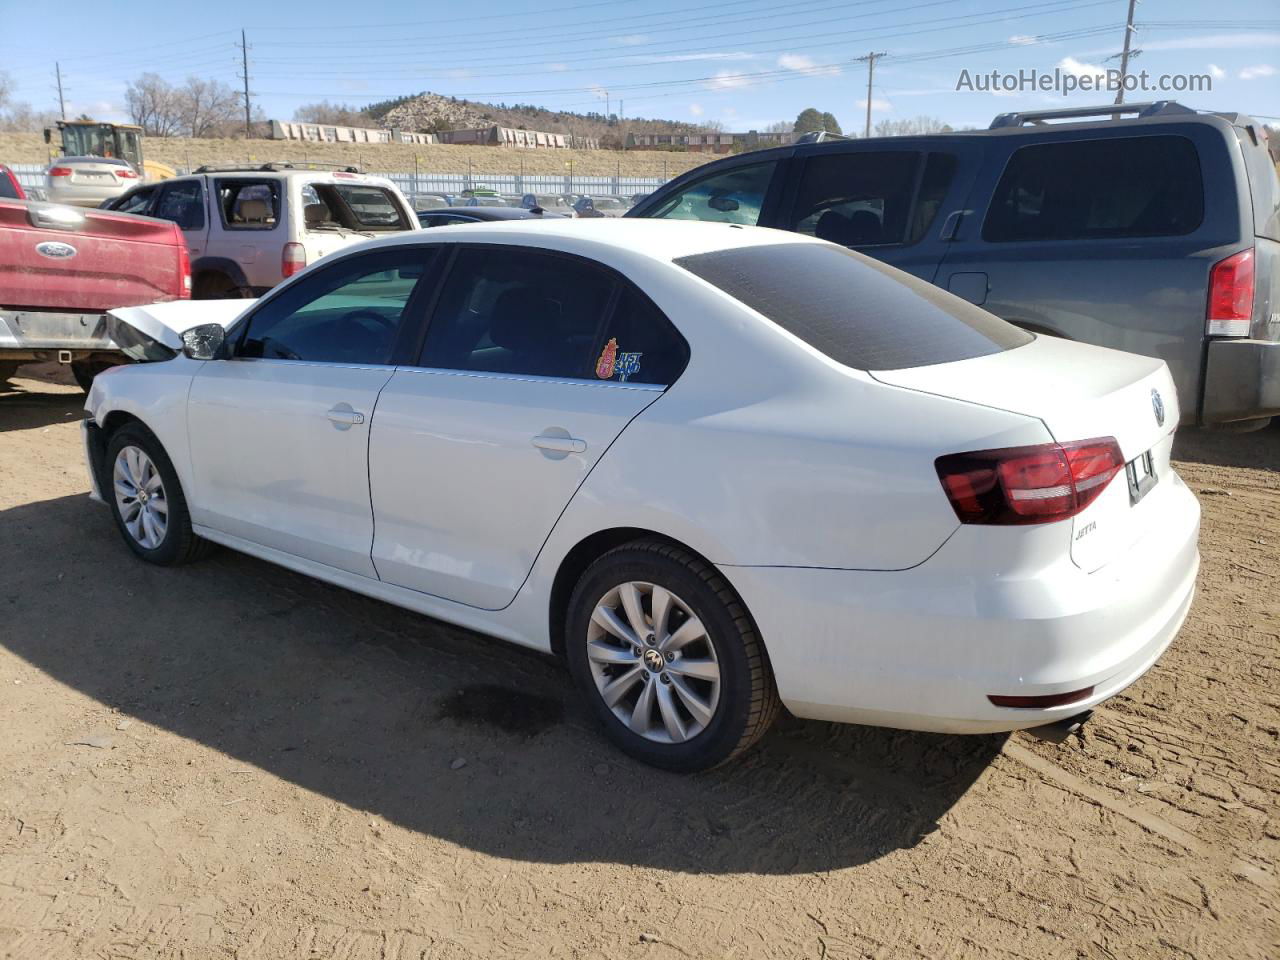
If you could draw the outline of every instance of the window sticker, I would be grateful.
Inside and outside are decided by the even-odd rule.
[[[606,380],[611,379],[616,375],[621,383],[640,372],[640,360],[643,352],[619,352],[616,338],[611,338],[603,349],[595,367],[595,374],[598,379]]]

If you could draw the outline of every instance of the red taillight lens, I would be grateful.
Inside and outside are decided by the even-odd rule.
[[[961,523],[1014,525],[1050,522],[1068,518],[1084,510],[1124,467],[1124,459],[1115,438],[1103,438],[1077,442],[1002,449],[950,455],[936,459],[935,466],[944,489]]]
[[[129,168],[122,168],[116,171],[118,177],[126,179],[134,179],[138,178],[138,174],[133,170]]]
[[[60,166],[55,166],[49,170],[48,175],[52,177],[65,177],[70,176],[73,172],[71,168]]]
[[[176,230],[179,255],[179,279],[176,292],[178,299],[190,299],[192,292],[192,280],[190,254],[181,230]]]
[[[282,276],[287,278],[302,270],[306,265],[306,254],[305,249],[301,243],[290,242],[285,244],[282,253]]]
[[[1255,271],[1254,249],[1249,249],[1236,254],[1215,264],[1211,269],[1206,320],[1206,333],[1210,336],[1229,336],[1242,337],[1249,336],[1253,310]]]

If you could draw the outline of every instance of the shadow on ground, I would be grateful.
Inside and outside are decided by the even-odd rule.
[[[1174,459],[1227,467],[1239,467],[1280,471],[1280,418],[1274,418],[1270,427],[1247,433],[1236,433],[1217,430],[1182,428],[1177,432],[1173,452]]]
[[[27,389],[21,376],[9,381],[0,381],[0,433],[46,427],[55,424],[75,421],[84,415],[85,394],[77,388],[63,392],[50,392],[46,384],[27,383],[34,389]]]
[[[120,542],[105,510],[76,496],[15,507],[0,514],[0,643],[55,679],[105,704],[345,804],[373,812],[401,825],[493,855],[542,862],[606,861],[692,872],[809,872],[852,866],[916,843],[970,787],[1002,746],[1001,737],[946,737],[787,720],[743,761],[693,778],[669,775],[630,762],[604,742],[555,661],[313,581],[227,550],[196,566],[165,570],[138,563]]]

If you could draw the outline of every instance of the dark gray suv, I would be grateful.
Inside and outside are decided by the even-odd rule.
[[[1280,410],[1280,182],[1263,125],[1241,114],[1201,113],[1164,100],[1158,103],[1000,115],[988,130],[924,136],[819,142],[753,152],[700,166],[664,186],[637,205],[627,216],[692,219],[763,225],[813,235],[860,251],[940,286],[1030,331],[1164,358],[1178,386],[1183,424],[1262,425]]]

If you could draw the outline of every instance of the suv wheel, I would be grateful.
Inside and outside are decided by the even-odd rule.
[[[613,741],[627,753],[649,764],[681,772],[703,770],[731,759],[753,745],[770,727],[779,709],[779,700],[762,643],[739,597],[714,567],[675,546],[654,539],[623,545],[602,556],[584,573],[571,597],[565,647],[571,673]]]

